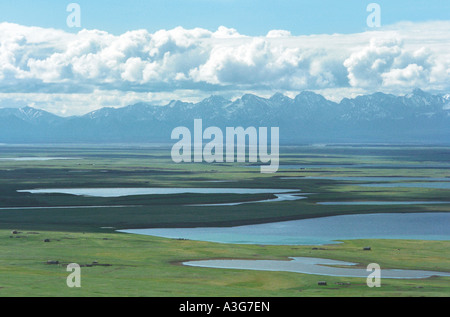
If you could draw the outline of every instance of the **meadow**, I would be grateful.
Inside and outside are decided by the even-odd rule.
[[[341,146],[296,146],[280,148],[280,170],[274,174],[261,174],[258,168],[243,163],[223,164],[190,163],[176,164],[171,161],[169,149],[161,146],[0,146],[0,207],[0,296],[343,296],[449,296],[450,280],[447,276],[416,280],[383,279],[381,288],[368,288],[364,279],[321,276],[293,273],[232,270],[187,267],[179,264],[186,260],[227,258],[254,259],[286,259],[297,256],[321,257],[359,263],[361,267],[376,261],[383,268],[417,269],[450,272],[449,241],[395,240],[348,240],[339,245],[306,246],[234,245],[116,233],[119,229],[144,228],[222,227],[347,214],[405,212],[449,212],[450,204],[428,205],[321,205],[316,203],[335,201],[448,201],[448,189],[408,187],[362,187],[358,181],[325,179],[319,177],[390,177],[394,183],[397,177],[417,178],[422,182],[433,182],[432,178],[450,178],[450,149],[445,147]],[[17,191],[44,188],[115,188],[119,187],[262,188],[297,189],[309,194],[307,199],[269,203],[253,203],[231,206],[192,206],[188,205],[259,201],[274,198],[274,194],[206,194],[149,195],[114,197],[94,197],[59,194],[34,194]],[[66,286],[66,266],[69,262],[82,265],[82,287],[71,289]],[[13,160],[21,157],[49,157],[72,158],[57,160]],[[327,280],[327,286],[317,285],[322,280]],[[371,251],[362,251],[366,245],[371,245]],[[56,260],[59,264],[46,264]]]

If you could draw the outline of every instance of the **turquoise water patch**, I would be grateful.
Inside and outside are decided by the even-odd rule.
[[[319,202],[316,204],[321,205],[373,205],[414,205],[435,204],[450,204],[450,201],[346,201],[344,202]]]
[[[450,240],[450,213],[438,212],[436,213],[389,213],[346,215],[261,224],[232,227],[186,228],[138,229],[119,230],[119,232],[147,235],[177,239],[186,239],[221,243],[244,244],[290,245],[314,245],[339,243],[338,240],[363,239],[408,239],[431,240]]]

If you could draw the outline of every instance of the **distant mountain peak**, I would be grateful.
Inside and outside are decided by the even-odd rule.
[[[29,106],[26,106],[18,109],[23,113],[42,113],[46,112],[45,110],[37,109],[33,107]]]
[[[265,98],[263,98],[258,96],[250,93],[246,93],[248,94],[244,94],[241,98],[241,100],[246,101],[261,100]]]
[[[37,109],[32,107],[28,105],[20,108],[20,109],[24,111],[28,111],[37,110]]]
[[[316,103],[325,102],[327,101],[326,98],[321,95],[311,91],[303,91],[295,97],[295,99],[298,103],[299,101],[301,102]]]
[[[110,114],[116,109],[112,107],[103,107],[103,108],[96,110],[95,110],[91,112],[86,115],[87,116],[91,118],[96,118],[106,116],[112,115]]]
[[[292,99],[283,94],[279,92],[278,92],[273,95],[272,96],[270,99],[272,101],[280,102],[288,100],[290,100]]]
[[[431,94],[426,92],[419,88],[415,88],[411,93],[406,95],[406,97],[410,98],[419,97],[427,97],[432,96]]]
[[[306,96],[323,96],[321,95],[309,90],[303,90],[305,91],[301,91],[299,94],[299,95]]]
[[[214,95],[195,103],[173,100],[166,105],[157,106],[141,102],[121,108],[107,107],[99,109],[82,116],[62,118],[42,110],[31,107],[0,109],[0,142],[25,142],[107,142],[168,142],[173,128],[180,125],[189,126],[197,118],[203,118],[209,125],[223,128],[232,126],[255,127],[265,126],[279,127],[283,134],[279,136],[290,142],[330,142],[413,142],[426,140],[432,142],[450,142],[450,95],[435,95],[415,88],[409,95],[399,96],[380,92],[351,98],[344,98],[338,103],[327,99],[320,94],[310,91],[302,91],[293,100],[280,92],[273,94],[269,99],[248,93],[233,101]]]
[[[211,95],[211,96],[202,100],[199,104],[211,106],[223,106],[223,105],[231,103],[231,101],[224,98],[224,97],[216,95]]]
[[[144,102],[139,102],[137,103],[129,106],[127,107],[140,108],[144,108],[150,106],[148,103]]]
[[[428,93],[427,93],[421,89],[419,88],[415,88],[412,93],[415,95],[428,95]]]

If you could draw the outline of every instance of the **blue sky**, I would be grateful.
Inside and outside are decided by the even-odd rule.
[[[376,1],[354,0],[299,0],[171,0],[151,1],[83,0],[73,1],[51,0],[1,0],[0,5],[0,107],[15,107],[32,106],[62,115],[83,114],[102,107],[120,107],[139,102],[166,104],[171,100],[198,101],[211,95],[219,95],[231,99],[237,98],[248,92],[267,97],[279,92],[292,97],[305,90],[317,92],[334,101],[363,94],[378,92],[406,94],[417,88],[434,93],[450,94],[450,1],[380,0]],[[69,28],[66,22],[69,13],[65,10],[70,2],[77,2],[81,8],[81,28]],[[374,2],[381,6],[381,27],[372,28],[367,25],[367,5]]]
[[[215,31],[221,25],[237,29],[240,33],[250,35],[263,35],[274,29],[288,30],[294,35],[330,33],[352,33],[361,32],[367,29],[365,21],[367,15],[366,8],[369,3],[376,2],[382,7],[382,24],[391,24],[401,21],[411,21],[448,20],[450,15],[450,1],[440,0],[417,1],[411,0],[380,0],[376,1],[352,0],[231,0],[131,0],[127,1],[109,0],[81,0],[73,1],[50,0],[1,0],[0,5],[0,21],[12,22],[24,25],[47,27],[77,31],[66,27],[65,21],[67,4],[73,2],[80,4],[82,11],[82,27],[90,29],[101,29],[117,35],[131,30],[144,28],[151,32],[161,29],[171,29],[178,26],[189,28],[199,27]]]

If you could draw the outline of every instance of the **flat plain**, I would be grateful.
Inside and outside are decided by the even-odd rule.
[[[224,227],[349,214],[377,213],[450,212],[450,204],[323,205],[317,203],[357,201],[449,201],[448,189],[428,187],[361,187],[362,182],[348,177],[371,177],[365,184],[393,183],[432,183],[439,179],[450,179],[450,149],[445,147],[367,146],[294,146],[281,148],[280,169],[276,174],[260,174],[259,169],[246,163],[204,163],[176,164],[171,161],[169,148],[153,146],[62,146],[1,146],[1,158],[10,158],[0,161],[0,296],[446,296],[450,295],[450,277],[437,277],[415,280],[383,279],[381,288],[368,288],[365,279],[322,276],[294,273],[197,268],[180,265],[183,261],[202,259],[283,259],[302,256],[319,257],[358,263],[361,268],[375,262],[383,268],[416,269],[450,272],[450,241],[396,240],[379,239],[363,240],[348,240],[336,245],[308,246],[238,245],[153,237],[120,233],[115,230],[148,228]],[[139,195],[116,197],[98,197],[61,194],[34,194],[20,191],[51,188],[253,188],[298,189],[300,193],[307,193],[307,199],[281,201],[269,203],[252,203],[275,198],[274,194],[211,194]],[[82,264],[82,287],[78,289],[66,287],[67,263]],[[217,203],[253,202],[229,206],[210,206]],[[322,280],[328,281],[326,286],[317,285]],[[371,251],[362,250],[370,244]]]

